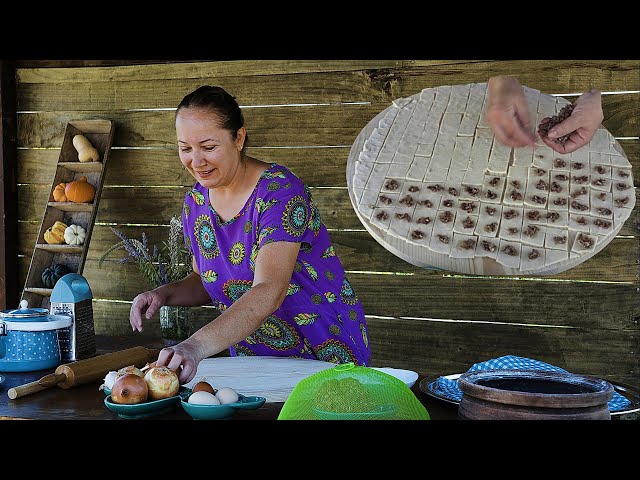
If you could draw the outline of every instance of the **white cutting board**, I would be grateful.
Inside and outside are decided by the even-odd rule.
[[[311,375],[329,368],[334,368],[336,364],[317,360],[282,357],[258,356],[242,356],[238,357],[221,357],[204,359],[198,366],[195,377],[185,386],[190,388],[203,378],[215,388],[230,387],[237,392],[246,396],[261,396],[266,398],[266,402],[284,402],[299,381]]]

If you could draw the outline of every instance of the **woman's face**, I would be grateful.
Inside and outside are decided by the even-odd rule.
[[[200,184],[207,188],[223,187],[229,184],[234,177],[241,163],[242,151],[246,132],[243,126],[234,139],[231,132],[220,127],[217,115],[209,110],[198,108],[182,108],[176,118],[176,130],[180,160],[185,167]]]

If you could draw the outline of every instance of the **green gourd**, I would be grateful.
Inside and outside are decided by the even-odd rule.
[[[41,274],[41,278],[44,286],[47,288],[53,289],[58,280],[65,275],[72,272],[69,267],[63,264],[54,264],[50,266],[45,268]]]

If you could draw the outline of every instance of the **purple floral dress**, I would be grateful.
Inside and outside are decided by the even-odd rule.
[[[183,209],[183,228],[186,246],[194,256],[204,286],[218,310],[222,312],[251,288],[254,276],[255,260],[261,247],[270,242],[299,242],[301,246],[285,300],[250,337],[230,347],[231,355],[283,356],[315,359],[336,363],[353,362],[358,365],[369,365],[371,354],[366,323],[362,306],[346,276],[309,190],[295,174],[283,166],[273,163],[261,176],[249,199],[239,214],[225,222],[221,221],[210,204],[208,190],[198,183],[186,194]]]

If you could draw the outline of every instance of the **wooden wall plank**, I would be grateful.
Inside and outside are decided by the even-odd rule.
[[[588,374],[611,380],[624,382],[636,386],[640,385],[640,357],[637,353],[640,342],[640,335],[637,326],[631,330],[592,329],[588,327],[569,329],[508,325],[430,322],[393,319],[374,319],[367,319],[374,361],[379,365],[430,373],[435,378],[441,375],[465,372],[475,363],[506,355],[515,355],[547,362],[575,373]]]
[[[245,75],[227,76],[206,75],[201,77],[177,78],[168,73],[155,80],[133,78],[122,81],[115,81],[95,78],[92,82],[67,82],[65,77],[72,75],[63,69],[55,83],[19,83],[18,98],[18,109],[35,111],[80,110],[112,110],[136,108],[160,108],[175,107],[186,94],[202,84],[217,84],[236,96],[241,105],[262,105],[292,103],[342,102],[382,100],[390,101],[401,96],[411,95],[426,87],[487,81],[491,75],[506,74],[516,75],[523,85],[539,89],[545,93],[579,93],[595,87],[604,91],[639,90],[638,74],[640,62],[636,60],[574,61],[560,60],[546,61],[506,61],[418,65],[396,68],[365,69],[347,72],[320,72],[249,76]],[[136,67],[112,67],[114,71]],[[157,66],[159,73],[166,66]],[[145,71],[150,67],[137,67]],[[48,75],[56,73],[52,68]]]
[[[109,168],[105,175],[105,185],[115,185],[148,186],[152,185],[175,186],[191,186],[196,181],[181,165],[176,151],[169,149],[141,150],[117,149],[111,151]],[[310,186],[328,186],[347,187],[345,169],[350,147],[337,147],[335,148],[248,148],[246,153],[264,161],[275,162],[287,166],[299,176]],[[18,183],[27,184],[50,184],[55,172],[55,166],[59,153],[59,149],[40,150],[36,149],[20,149],[18,153]],[[635,185],[640,186],[640,142],[640,140],[621,140],[620,143],[633,167]]]
[[[475,323],[440,322],[394,318],[384,319],[369,316],[367,320],[372,351],[372,365],[414,370],[433,377],[448,374],[465,372],[475,363],[506,355],[515,355],[547,362],[575,373],[595,375],[608,380],[623,382],[636,386],[640,385],[638,347],[640,335],[637,329],[623,332],[608,329],[570,328],[552,328],[517,325],[503,325]],[[160,334],[158,315],[144,323],[145,328],[142,333],[132,333],[128,321],[130,304],[93,301],[93,308],[97,334],[154,337]],[[196,328],[205,325],[217,315],[212,308],[193,308],[192,316]],[[478,356],[478,352],[483,352],[483,356]]]
[[[243,110],[249,137],[249,145],[254,147],[293,146],[351,146],[356,137],[372,118],[389,106],[389,102],[374,101],[366,105],[334,105],[291,107],[248,108]],[[176,148],[174,111],[113,111],[85,112],[76,111],[64,111],[20,114],[18,118],[19,131],[18,146],[24,148],[60,148],[66,123],[72,119],[109,118],[116,121],[117,127],[114,142],[115,147],[165,147]],[[640,94],[620,94],[603,96],[604,125],[614,137],[640,136]]]
[[[632,328],[640,313],[637,299],[636,284],[613,284],[535,281],[491,278],[463,278],[440,275],[426,270],[409,277],[404,275],[379,275],[372,273],[349,273],[348,276],[368,315],[451,319],[547,325],[565,325],[586,328]],[[151,288],[135,264],[105,264],[99,269],[96,260],[87,260],[83,274],[91,286],[95,298],[131,301],[137,294]],[[21,279],[26,275],[27,257],[20,259]],[[459,292],[470,292],[465,297]]]

